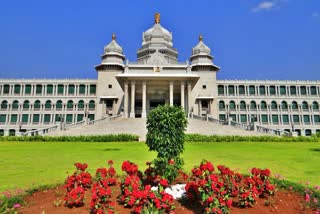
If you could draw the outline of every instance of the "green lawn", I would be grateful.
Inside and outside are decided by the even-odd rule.
[[[45,184],[62,183],[66,176],[66,171],[71,173],[74,169],[73,162],[85,162],[89,164],[89,171],[92,172],[98,167],[106,166],[106,161],[110,159],[114,160],[116,169],[120,173],[120,166],[123,161],[128,159],[138,164],[141,169],[145,169],[145,162],[154,158],[156,154],[152,152],[148,152],[147,146],[143,143],[74,143],[67,142],[47,143],[32,142],[28,143],[24,142],[0,142],[0,191],[8,189],[21,188],[28,188]],[[270,168],[273,174],[280,174],[288,180],[296,182],[304,182],[309,181],[314,185],[320,185],[320,143],[245,143],[186,143],[184,155],[185,163],[185,169],[189,172],[192,167],[203,159],[211,160],[214,165],[223,164],[246,174],[251,167]]]

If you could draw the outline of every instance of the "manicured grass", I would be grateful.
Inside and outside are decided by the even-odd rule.
[[[73,162],[85,162],[89,164],[89,170],[92,174],[96,168],[106,166],[106,161],[110,159],[114,160],[116,169],[119,173],[122,161],[127,160],[131,160],[139,165],[140,169],[145,169],[145,162],[153,159],[157,154],[153,152],[149,152],[145,143],[132,142],[118,143],[89,143],[53,142],[0,142],[0,191],[8,189],[21,188],[29,188],[36,186],[47,184],[62,183],[66,177],[66,171],[72,173],[74,169]],[[220,143],[201,143],[186,143],[183,157],[185,161],[185,170],[189,172],[192,167],[197,164],[203,159],[211,160],[214,165],[223,164],[234,169],[238,169],[243,173],[247,173],[249,169],[253,167],[270,168],[273,174],[280,174],[288,180],[296,182],[303,182],[310,181],[312,185],[320,185],[320,143],[254,143],[250,142]]]

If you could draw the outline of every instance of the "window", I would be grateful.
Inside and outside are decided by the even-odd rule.
[[[95,120],[95,115],[93,114],[89,114],[88,117],[89,121],[91,121]]]
[[[249,86],[249,94],[251,95],[255,95],[255,86]]]
[[[302,109],[304,110],[308,110],[308,103],[304,101],[302,104]]]
[[[314,122],[316,123],[320,123],[320,115],[314,115]]]
[[[78,109],[84,109],[84,101],[82,100],[81,99],[78,103]]]
[[[288,105],[286,101],[283,101],[281,104],[282,111],[283,110],[287,110],[288,109]]]
[[[207,88],[206,85],[202,85],[202,88],[205,89]],[[109,84],[109,89],[110,87],[111,86],[112,89],[112,85],[110,85]]]
[[[271,104],[271,109],[273,110],[277,110],[277,103],[274,101],[272,101]]]
[[[39,109],[41,105],[40,101],[38,100],[36,101],[35,101],[34,105],[34,109]]]
[[[53,94],[53,85],[47,85],[47,94]]]
[[[219,120],[221,120],[225,121],[226,119],[226,118],[225,114],[219,114]]]
[[[268,123],[268,115],[261,115],[261,119],[262,123]]]
[[[15,100],[12,105],[12,109],[15,110],[17,110],[19,106],[19,102],[16,100]]]
[[[73,109],[73,101],[71,100],[70,99],[67,103],[67,109],[70,109],[68,110]]]
[[[267,109],[267,105],[265,101],[262,101],[260,105],[261,109],[262,110],[266,110]]]
[[[306,124],[310,124],[310,116],[308,115],[303,115],[304,123]]]
[[[0,114],[0,123],[5,123],[6,121],[6,115],[4,114]]]
[[[62,109],[62,101],[60,100],[58,101],[57,101],[56,105],[56,109],[60,109],[58,110]]]
[[[313,110],[319,110],[319,104],[317,102],[313,102],[312,106]]]
[[[61,122],[61,118],[63,116],[59,114],[55,114],[55,122]]]
[[[270,86],[270,95],[276,95],[276,90],[275,86]]]
[[[294,86],[290,86],[290,94],[292,95],[296,95],[297,94],[296,89],[296,87]]]
[[[53,103],[49,100],[47,101],[46,101],[45,105],[45,109],[51,109],[51,104]]]
[[[4,130],[2,129],[0,129],[0,136],[4,136]]]
[[[39,123],[40,119],[40,115],[38,114],[34,114],[33,117],[33,121],[32,119],[33,123]]]
[[[256,102],[255,101],[251,101],[250,106],[251,111],[252,110],[256,110]]]
[[[311,95],[317,95],[317,90],[315,86],[311,86],[310,89]]]
[[[79,87],[79,94],[85,94],[85,85],[81,84]]]
[[[241,123],[246,123],[247,121],[247,115],[243,114],[242,115],[241,113],[240,118]]]
[[[25,101],[24,101],[23,105],[23,109],[26,110],[28,110],[30,106],[30,102],[27,100]]]
[[[83,119],[84,115],[82,114],[78,114],[77,117],[77,122],[81,122]]]
[[[284,124],[289,124],[289,115],[282,115],[282,119]]]
[[[67,114],[66,117],[66,123],[72,123],[73,121],[73,115],[71,114]]]
[[[230,110],[235,110],[235,102],[234,101],[230,101],[229,106]]]
[[[293,115],[293,122],[295,123],[299,123],[300,121],[299,115]]]
[[[265,87],[266,86],[259,86],[259,91],[260,95],[265,95],[266,94]]]
[[[14,88],[14,94],[20,94],[21,88],[21,86],[19,85],[15,85]]]
[[[44,123],[50,123],[51,117],[51,115],[49,114],[45,114],[44,117]]]
[[[8,102],[5,100],[6,101],[2,101],[1,106],[1,110],[6,110],[8,106]]]
[[[219,101],[219,110],[225,110],[225,105],[224,101]]]
[[[30,84],[27,84],[25,87],[25,94],[31,94],[31,90],[32,88]]]
[[[298,109],[298,105],[297,102],[293,101],[292,104],[292,108],[293,110],[297,110]]]
[[[68,86],[68,93],[69,95],[73,95],[75,91],[75,85],[71,84]]]
[[[42,85],[36,85],[36,94],[42,94]]]
[[[111,83],[110,85],[109,83],[108,88],[111,89],[112,87]],[[204,90],[206,87],[206,85],[203,85]]]
[[[96,85],[90,85],[90,94],[96,94]]]
[[[228,87],[228,91],[229,95],[234,95],[234,86],[230,85]]]
[[[10,90],[10,86],[8,85],[4,85],[3,92],[5,94],[9,94]]]
[[[306,89],[306,87],[305,86],[301,86],[300,89],[301,96],[302,95],[306,95],[307,94]]]
[[[279,123],[279,119],[278,115],[272,115],[272,123],[274,124],[278,124]]]
[[[219,85],[218,88],[218,95],[224,95],[224,86],[223,85]]]
[[[12,123],[16,123],[17,121],[18,115],[17,114],[13,114],[12,113],[10,122]]]
[[[243,101],[241,101],[240,104],[240,110],[246,110],[246,103]]]
[[[286,95],[286,87],[284,86],[280,86],[280,95]]]
[[[26,124],[27,122],[28,124],[28,119],[29,115],[27,114],[23,114],[22,117],[22,123]]]
[[[239,95],[245,95],[245,86],[241,85],[239,87]]]
[[[95,101],[91,100],[89,103],[89,109],[94,109],[95,107]]]
[[[64,92],[64,85],[60,84],[58,86],[58,94],[63,94]]]

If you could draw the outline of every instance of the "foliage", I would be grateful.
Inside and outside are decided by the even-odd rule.
[[[138,141],[139,139],[140,138],[136,135],[128,134],[112,134],[108,135],[101,135],[79,136],[39,136],[41,135],[33,136],[8,136],[0,137],[0,142],[2,141],[6,141],[27,142],[119,142]]]
[[[163,106],[159,106],[155,109],[150,112],[147,119],[147,127],[148,131],[146,139],[146,143],[150,151],[157,151],[157,158],[153,162],[155,166],[156,173],[172,181],[176,178],[178,170],[182,168],[183,162],[182,158],[180,158],[180,154],[184,151],[184,143],[185,131],[187,124],[187,119],[185,113],[181,107],[165,105]],[[168,164],[170,162],[173,164]]]
[[[23,204],[24,206],[23,196],[21,192],[17,191],[18,192],[9,191],[5,191],[0,194],[0,213],[7,214],[14,214],[18,213],[16,208],[20,208]]]

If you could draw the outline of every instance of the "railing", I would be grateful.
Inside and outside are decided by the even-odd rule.
[[[239,123],[232,120],[230,121],[230,125],[244,130],[251,131],[252,130],[252,126],[250,125]]]
[[[193,114],[191,117],[191,118],[201,120],[206,121],[206,117],[205,116],[201,116]]]
[[[265,133],[278,136],[291,136],[291,133],[286,131],[274,129],[264,127],[257,125],[256,128],[257,131],[263,133]]]
[[[82,121],[70,124],[66,124],[64,127],[65,130],[69,130],[67,129],[78,127],[86,123],[85,122],[84,120]]]
[[[22,133],[21,136],[31,136],[40,135],[44,135],[51,132],[56,131],[59,127],[59,125],[55,125],[50,127],[44,128],[39,129],[26,132]]]
[[[217,124],[224,125],[228,124],[226,121],[217,119],[215,118],[211,115],[207,115],[207,120],[209,121]]]
[[[109,117],[110,116],[105,117],[95,120],[90,121],[89,120],[88,125],[93,125],[98,124],[106,120],[115,120],[123,116],[121,115],[123,114],[118,114],[120,115],[117,115]]]

